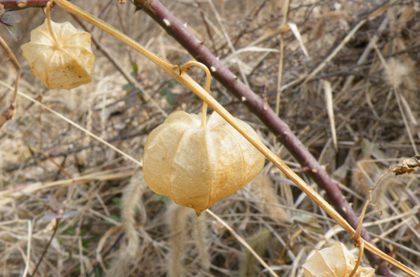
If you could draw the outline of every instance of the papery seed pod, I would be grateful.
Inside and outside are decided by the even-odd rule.
[[[51,28],[54,33],[55,37],[51,34],[47,20],[42,25],[31,31],[31,42],[22,45],[23,55],[28,61],[31,67],[32,73],[40,79],[48,89],[65,89],[69,90],[83,84],[90,83],[96,57],[92,54],[91,43],[91,34],[77,30],[70,22],[58,23],[51,22]]]
[[[197,214],[212,206],[221,199],[238,191],[259,174],[263,167],[265,160],[264,156],[234,128],[219,115],[215,112],[209,117],[206,127],[201,128],[201,118],[197,115],[184,112],[174,112],[166,118],[163,124],[159,126],[150,133],[145,145],[143,163],[144,178],[150,189],[156,193],[170,197],[177,204],[195,209]],[[258,134],[247,124],[238,119],[235,119],[246,128],[251,136],[258,140]]]
[[[356,261],[352,255],[342,243],[336,242],[333,246],[323,249],[319,251],[315,251],[315,254],[308,259],[303,266],[304,272],[304,277],[348,277],[354,268]],[[374,269],[369,267],[359,267],[355,276],[362,277],[370,277],[374,276]]]

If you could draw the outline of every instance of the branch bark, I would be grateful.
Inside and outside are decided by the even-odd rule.
[[[26,8],[37,7],[45,7],[47,3],[50,0],[0,0],[0,5],[4,5],[3,6],[6,11],[15,10]]]
[[[181,44],[190,54],[210,68],[213,76],[226,88],[238,98],[242,100],[247,107],[262,121],[303,167],[309,169],[308,174],[320,187],[326,191],[331,203],[335,208],[350,224],[353,228],[357,228],[359,220],[352,208],[340,191],[338,183],[331,179],[331,178],[307,149],[293,133],[285,122],[282,121],[271,108],[267,105],[263,99],[256,94],[214,56],[208,48],[197,38],[158,0],[146,1],[148,0],[133,0],[134,5],[145,12],[157,22],[164,30]],[[378,266],[377,273],[386,276],[391,276],[390,272],[386,264],[378,257],[367,251],[367,256],[372,266]],[[367,241],[373,244],[372,240],[366,230],[362,229],[361,236]]]
[[[139,9],[143,10],[157,22],[167,33],[173,37],[192,55],[199,61],[208,66],[211,70],[213,76],[234,95],[243,101],[246,106],[262,121],[303,167],[309,169],[308,174],[320,187],[326,191],[331,203],[335,208],[349,223],[353,228],[357,228],[359,220],[352,208],[342,194],[337,183],[333,181],[323,168],[289,128],[262,99],[243,83],[226,67],[213,55],[207,47],[193,35],[187,29],[159,0],[132,0],[133,4]],[[0,0],[0,5],[3,5],[6,10],[13,10],[31,7],[44,7],[49,0]],[[377,273],[386,276],[391,276],[390,272],[386,264],[381,259],[367,251],[367,256],[372,266],[377,266]],[[374,245],[369,235],[365,229],[362,229],[361,236],[367,241]]]

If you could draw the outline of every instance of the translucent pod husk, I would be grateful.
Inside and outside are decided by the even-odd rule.
[[[308,259],[303,266],[304,272],[304,277],[348,277],[354,268],[356,263],[356,261],[353,256],[341,242],[336,242],[333,246],[323,249],[319,251],[315,251],[315,254]],[[355,276],[362,277],[373,277],[375,272],[373,268],[367,267],[359,267]]]
[[[91,82],[91,77],[96,59],[92,51],[91,44],[91,36],[89,33],[77,30],[70,22],[59,23],[51,22],[51,26],[56,38],[54,38],[49,29],[46,19],[42,25],[31,31],[31,42],[22,45],[23,55],[28,61],[30,65],[32,73],[41,80],[48,89],[65,89],[69,90],[84,84]]]
[[[163,124],[159,126],[150,133],[145,145],[143,161],[143,167],[145,180],[150,189],[156,193],[167,196],[177,204],[195,209],[197,214],[214,205],[217,201],[234,193],[243,187],[261,172],[265,159],[263,155],[226,121],[215,112],[209,117],[205,128],[201,128],[200,115],[177,111],[167,117]],[[250,135],[259,140],[258,136],[254,130],[247,124],[236,118],[247,129]]]

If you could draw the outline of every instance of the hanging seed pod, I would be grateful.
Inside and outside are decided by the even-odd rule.
[[[144,178],[150,189],[156,193],[167,196],[180,205],[195,209],[198,215],[221,199],[238,191],[259,174],[263,167],[265,159],[263,155],[235,129],[219,115],[215,112],[210,116],[205,127],[201,126],[200,115],[183,112],[174,112],[166,118],[163,124],[159,126],[150,133],[145,145],[143,161]],[[258,134],[247,124],[238,119],[235,119],[247,129],[250,135],[259,141]]]
[[[60,23],[55,23],[51,21],[51,30],[48,25],[48,18],[42,25],[31,31],[31,42],[22,45],[23,55],[28,61],[31,67],[32,73],[40,79],[48,89],[71,89],[90,82],[96,58],[92,52],[91,45],[91,35],[86,32],[79,31],[70,22]]]
[[[354,268],[356,263],[355,259],[352,255],[342,243],[337,242],[332,246],[315,252],[315,254],[307,260],[303,266],[304,272],[304,277],[348,277]],[[362,277],[370,277],[374,276],[374,269],[369,267],[359,267],[357,271],[355,276]]]

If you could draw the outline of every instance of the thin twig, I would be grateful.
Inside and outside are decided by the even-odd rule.
[[[13,64],[17,72],[16,76],[14,92],[12,100],[10,105],[0,116],[0,128],[9,120],[11,120],[14,116],[16,112],[17,104],[17,95],[22,71],[19,63],[17,59],[7,44],[0,35],[0,45],[4,50],[9,57]]]
[[[139,166],[142,166],[142,163],[138,160],[129,155],[96,135],[91,132],[90,131],[71,120],[59,113],[29,96],[21,92],[19,92],[19,96],[20,95],[28,100],[33,102],[38,105],[52,113],[58,117],[62,119],[71,125],[75,127],[103,144],[117,152],[127,159],[130,160]]]
[[[368,45],[365,49],[362,54],[359,58],[356,64],[357,65],[362,65],[366,60],[371,52],[373,48],[373,44],[376,43],[379,38],[381,33],[385,30],[388,24],[389,20],[390,19],[386,16],[382,21],[378,29],[374,35],[370,40],[369,44]],[[355,78],[355,75],[350,75],[346,80],[343,85],[341,89],[341,92],[346,91]]]
[[[47,106],[36,100],[30,96],[19,91],[18,90],[18,94],[23,97],[32,102],[40,106],[44,109],[47,110],[68,123],[73,126],[80,130],[86,134],[92,137],[103,144],[117,152],[127,159],[130,160],[139,166],[142,166],[142,163],[136,159],[119,149],[91,132],[68,118],[52,109]],[[0,81],[0,84],[11,89],[12,89],[10,86]]]
[[[283,71],[284,45],[285,47],[284,37],[284,33],[280,31],[280,50],[278,76],[277,88],[276,97],[276,115],[279,116],[280,110],[281,90]],[[283,3],[283,16],[282,25],[279,27],[283,30],[285,30],[285,26],[287,25],[289,10],[289,8],[290,0],[285,0]]]
[[[168,115],[151,96],[149,93],[141,88],[137,80],[129,73],[125,70],[118,60],[115,59],[112,54],[110,54],[106,48],[92,35],[92,42],[94,43],[98,50],[102,52],[102,53],[113,65],[121,74],[126,80],[127,82],[131,84],[137,89],[144,95],[145,95],[146,101],[150,101],[155,108],[163,115],[166,117]],[[89,32],[89,31],[83,22],[77,17],[73,15],[72,16],[85,31]]]
[[[404,110],[403,106],[401,102],[401,99],[398,87],[393,83],[392,86],[393,86],[392,91],[395,96],[398,107],[400,111],[401,115],[403,121],[411,144],[413,148],[413,152],[417,155],[418,151],[408,122]],[[391,76],[389,67],[388,66],[382,54],[374,41],[372,41],[372,45],[378,56],[381,62],[381,63],[385,70],[388,76]]]
[[[235,238],[252,254],[267,270],[272,276],[278,276],[269,266],[251,247],[242,237],[238,234],[223,220],[209,209],[205,211],[208,213],[218,221],[227,229],[228,229]]]
[[[344,216],[351,226],[356,227],[358,223],[358,217],[339,189],[339,185],[333,180],[303,144],[293,133],[285,122],[281,120],[271,108],[267,106],[263,99],[256,94],[212,54],[208,48],[204,45],[158,0],[152,2],[136,0],[132,2],[140,9],[142,9],[152,18],[170,35],[176,40],[193,56],[199,61],[212,68],[212,75],[225,87],[248,107],[276,136],[280,143],[285,146],[301,165],[309,169],[308,174],[318,185],[324,189],[331,200],[331,204]],[[383,275],[390,276],[390,272],[386,265],[379,258],[372,255],[368,251],[367,255],[372,265],[379,265],[379,273]],[[363,228],[362,237],[371,243],[372,241],[368,233]],[[301,83],[304,77],[284,86],[290,86]],[[170,21],[169,27],[164,20]]]
[[[367,21],[367,19],[363,19],[351,30],[341,42],[327,58],[313,70],[312,71],[306,78],[306,75],[303,82],[300,86],[304,85],[309,81],[319,72],[333,59],[348,42],[355,34]]]
[[[241,128],[234,124],[234,121],[231,116],[217,102],[211,102],[215,100],[207,95],[204,90],[193,82],[188,75],[182,74],[182,76],[176,76],[171,65],[159,59],[154,55],[148,53],[148,57],[154,62],[167,71],[174,78],[193,90],[200,98],[209,103],[209,105],[224,117],[228,121],[256,147],[265,154],[267,158],[268,158],[280,168],[300,187],[313,199],[323,203],[322,207],[326,209],[327,213],[335,219],[350,233],[354,233],[354,230],[345,222],[342,219],[331,207],[302,181],[299,177],[288,169],[276,156],[266,149],[266,147],[257,143],[248,137],[243,128]],[[110,33],[121,40],[121,35],[119,34],[107,24],[102,22],[100,27],[103,29],[107,29],[109,33]],[[132,40],[122,40],[127,43],[141,53],[146,53],[144,49],[133,43]],[[61,0],[57,0],[63,7],[67,7],[67,10],[71,12],[76,12],[74,8],[72,9],[68,7],[72,7],[66,2]],[[367,248],[376,253],[382,253],[371,245],[367,244]],[[87,20],[86,14],[78,10],[78,15]],[[227,78],[231,78],[233,82],[237,81],[233,75],[228,73]],[[286,133],[281,135],[285,140],[291,135]],[[387,261],[391,261],[395,265],[399,264],[386,256]],[[398,268],[404,268],[405,272],[412,272],[406,269],[406,267],[399,265]],[[319,173],[318,168],[313,168],[314,173]],[[221,71],[220,68],[214,67],[215,71]],[[342,197],[341,192],[339,195]],[[153,1],[154,3],[159,1]]]
[[[40,257],[36,266],[31,276],[32,277],[34,277],[36,274],[39,267],[42,262],[42,261],[48,250],[51,243],[54,238],[59,226],[60,218],[56,218],[58,219],[55,219],[55,225],[53,233],[50,238],[50,239],[45,247],[43,252]]]
[[[170,64],[145,48],[129,37],[120,32],[110,25],[76,6],[64,0],[53,0],[57,5],[68,12],[76,15],[106,32],[132,48],[149,59],[176,80],[191,90],[221,116],[251,143],[255,147],[290,179],[319,206],[351,235],[356,232],[349,223],[323,198],[311,187],[305,182],[271,151],[263,144],[249,135],[249,132],[241,125],[236,120],[228,111],[188,75],[184,73],[179,74],[179,66]],[[411,276],[420,276],[403,264],[381,251],[370,243],[365,242],[366,248],[371,252],[385,260]],[[179,22],[173,15],[170,19],[163,17],[160,23],[168,28]],[[338,201],[347,206],[350,211],[351,209],[350,205],[344,199],[336,184],[334,188],[330,187],[329,190],[334,189],[340,197]],[[224,72],[234,82],[238,81],[228,72]],[[220,69],[210,65],[211,72],[216,72]],[[356,216],[352,224],[357,225],[358,220]],[[160,2],[156,0],[147,5],[153,5]],[[196,45],[202,46],[199,41],[195,38]],[[261,105],[263,110],[268,110],[265,105]],[[346,212],[346,208],[341,207],[341,212]],[[318,167],[311,170],[318,173]],[[290,136],[287,132],[284,136]],[[158,13],[155,8],[154,14]],[[384,269],[385,273],[390,271]]]

